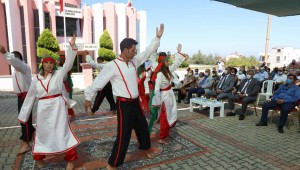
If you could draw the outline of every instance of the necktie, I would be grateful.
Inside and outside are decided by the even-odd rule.
[[[227,77],[227,75],[226,75],[222,77],[222,80],[219,86],[219,89],[222,89],[224,83]]]
[[[250,79],[249,81],[248,79],[241,91],[241,93],[245,93],[250,83]]]

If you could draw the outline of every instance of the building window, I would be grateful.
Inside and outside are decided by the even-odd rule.
[[[76,23],[78,19],[76,18],[66,18],[66,36],[73,36],[73,34],[77,34],[77,25]],[[64,18],[62,17],[57,16],[56,19],[56,24],[57,36],[64,36]]]
[[[77,6],[72,4],[66,3],[65,2],[65,7],[74,8],[79,8]],[[55,6],[60,6],[60,3],[59,2],[55,2]]]
[[[34,18],[34,28],[35,42],[37,42],[40,34],[39,21],[39,15],[38,10],[33,10]],[[36,60],[37,68],[39,68],[39,63],[41,63],[41,61],[40,57],[36,56]],[[34,44],[35,48],[36,50],[37,48],[36,43]]]
[[[265,61],[265,56],[261,56],[261,61]]]
[[[91,33],[92,39],[92,43],[95,43],[94,32],[94,17],[92,17],[91,20]]]
[[[103,17],[103,31],[106,30],[106,17]]]
[[[23,58],[26,63],[27,63],[27,57],[26,42],[26,33],[25,28],[24,15],[24,11],[23,6],[20,6],[20,10],[21,24],[22,41],[23,54]]]
[[[277,52],[280,53],[281,51],[281,49],[277,49]]]
[[[50,14],[47,12],[44,13],[44,14],[45,28],[51,30],[50,18]]]
[[[284,56],[284,61],[286,61],[286,56]]]
[[[280,56],[277,56],[276,61],[278,63],[280,63]]]

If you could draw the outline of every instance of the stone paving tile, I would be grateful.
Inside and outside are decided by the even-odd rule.
[[[207,153],[174,162],[158,165],[150,170],[171,169],[223,169],[228,169],[232,170],[237,169],[260,169],[264,170],[273,169],[300,169],[300,129],[298,120],[295,117],[290,131],[284,127],[284,134],[279,134],[276,128],[276,124],[278,120],[278,116],[274,118],[273,124],[266,127],[256,127],[255,123],[259,121],[260,117],[260,110],[258,110],[258,116],[252,115],[247,116],[243,121],[238,121],[238,116],[221,118],[217,114],[213,120],[208,118],[208,111],[199,111],[196,107],[193,113],[189,112],[188,105],[182,104],[178,104],[178,108],[182,108],[178,113],[178,123],[172,130],[196,142],[209,149]],[[16,154],[19,148],[21,143],[19,139],[20,131],[20,127],[8,128],[6,127],[19,126],[17,119],[17,98],[13,95],[2,95],[0,94],[0,142],[0,169],[12,169],[17,158]],[[84,113],[84,98],[81,92],[79,92],[73,96],[77,104],[74,108],[76,114]],[[108,111],[109,107],[108,103],[105,99],[99,110],[102,111]]]

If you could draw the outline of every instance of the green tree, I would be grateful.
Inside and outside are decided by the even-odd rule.
[[[37,42],[37,56],[41,58],[42,57],[45,55],[48,55],[56,59],[58,59],[59,55],[55,52],[58,52],[60,49],[57,39],[53,36],[52,32],[48,29],[45,29],[40,35]]]
[[[100,49],[98,51],[98,55],[103,57],[105,61],[110,61],[116,58],[116,54],[113,51],[113,43],[111,37],[108,32],[108,31],[105,30],[101,36],[99,40]]]
[[[227,65],[231,67],[236,67],[245,66],[249,68],[249,67],[253,66],[257,66],[259,62],[257,60],[255,56],[245,57],[247,56],[241,56],[238,58],[231,58],[226,62],[226,66]]]

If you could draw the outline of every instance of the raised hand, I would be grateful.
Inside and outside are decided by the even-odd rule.
[[[4,46],[0,44],[0,51],[3,55],[4,54],[7,52]]]
[[[179,43],[177,46],[177,52],[180,53],[181,53],[182,45]]]
[[[73,34],[73,36],[69,43],[70,43],[70,46],[73,47],[76,41],[76,34]]]
[[[160,28],[159,31],[157,27],[156,30],[156,34],[157,38],[161,38],[162,34],[163,36],[164,28],[164,24],[162,24],[164,23],[160,24]]]

